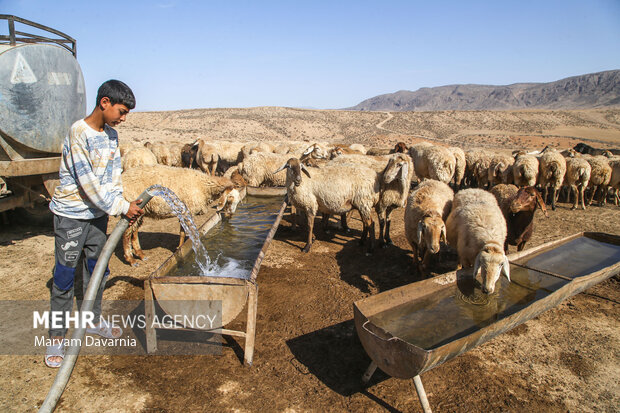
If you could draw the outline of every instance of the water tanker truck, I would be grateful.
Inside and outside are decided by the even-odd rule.
[[[86,99],[83,75],[76,58],[76,41],[67,35],[54,29],[12,15],[0,15],[0,213],[15,209],[30,220],[45,220],[48,216],[48,203],[58,182],[58,174],[63,141],[72,123],[86,115]],[[8,34],[3,34],[2,26],[8,23]]]

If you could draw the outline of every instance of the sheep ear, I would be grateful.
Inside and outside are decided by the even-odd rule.
[[[402,180],[406,180],[408,178],[409,172],[409,167],[408,162],[405,162],[401,168],[401,178]]]
[[[536,192],[536,194],[537,202],[543,212],[546,218],[547,217],[548,219],[548,213],[543,199],[539,191],[535,190]]]
[[[474,265],[473,274],[472,273],[473,278],[475,278],[477,274],[480,267],[480,263],[481,255],[482,251],[477,254]]]
[[[220,197],[217,202],[216,211],[220,211],[225,207],[227,200],[227,196],[231,189],[227,188],[222,192],[222,193]]]
[[[424,225],[422,221],[418,222],[418,223],[416,235],[417,239],[417,244],[420,245],[422,244],[422,239],[424,227]]]
[[[302,155],[305,155],[303,156],[310,154],[314,150],[314,146],[311,146],[309,147],[304,151]]]
[[[273,173],[274,175],[279,172],[288,167],[288,162],[287,162],[279,168],[274,172]]]
[[[303,172],[309,177],[307,178],[311,178],[311,176],[303,163],[300,164],[302,172]]]
[[[504,263],[502,267],[502,273],[505,275],[509,282],[511,282],[510,275],[510,264],[508,259],[505,255],[504,259]]]

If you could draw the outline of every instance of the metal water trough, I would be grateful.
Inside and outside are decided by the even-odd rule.
[[[492,320],[476,321],[477,326],[450,337],[444,338],[433,345],[423,348],[412,343],[375,324],[372,320],[377,315],[408,303],[419,302],[437,294],[446,294],[449,289],[455,289],[462,280],[472,280],[471,270],[460,270],[422,281],[413,283],[354,302],[354,316],[357,333],[365,350],[373,361],[362,378],[366,383],[378,367],[391,376],[404,379],[413,378],[420,401],[425,412],[431,412],[420,377],[421,374],[535,317],[566,299],[600,282],[620,273],[620,236],[599,233],[583,232],[508,256],[511,264],[511,273],[516,270],[534,272],[545,285],[545,296],[536,297],[530,304],[516,311],[499,311]],[[507,287],[498,283],[496,289]]]
[[[147,322],[146,334],[147,350],[150,353],[157,350],[157,340],[156,329],[152,327],[155,314],[155,301],[169,316],[195,316],[211,312],[210,301],[220,301],[222,313],[221,324],[209,330],[199,330],[220,334],[245,338],[244,363],[252,365],[254,348],[258,289],[257,278],[262,260],[278,227],[286,206],[284,200],[277,217],[265,239],[262,247],[255,261],[249,279],[244,279],[221,277],[191,276],[169,276],[192,251],[191,242],[187,242],[161,265],[145,282],[145,314]],[[248,188],[240,195],[265,196],[284,196],[287,191],[283,188]],[[237,317],[247,304],[246,331],[231,330],[223,328]],[[213,210],[206,222],[199,228],[200,236],[204,235],[221,221],[220,215]],[[192,330],[183,326],[164,328],[176,330]]]

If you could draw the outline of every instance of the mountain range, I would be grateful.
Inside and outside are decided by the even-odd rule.
[[[501,86],[469,84],[451,85],[428,88],[421,88],[415,91],[402,90],[398,92],[374,96],[346,110],[378,111],[427,111],[450,110],[492,110],[539,109],[586,109],[620,105],[620,70],[612,70],[570,77],[549,83],[519,83]]]

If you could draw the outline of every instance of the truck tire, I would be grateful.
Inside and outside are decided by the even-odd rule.
[[[34,207],[21,207],[15,209],[15,215],[19,223],[26,225],[45,227],[53,227],[53,213],[49,209],[48,203],[35,203]]]

